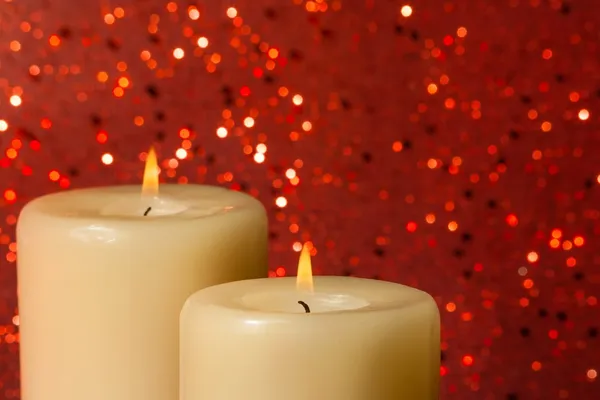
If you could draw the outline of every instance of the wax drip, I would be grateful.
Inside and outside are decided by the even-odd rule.
[[[308,304],[303,301],[298,301],[298,304],[302,305],[306,313],[311,313],[310,306],[309,308]]]
[[[151,210],[151,207],[148,207],[144,213],[144,214],[142,215],[147,216]]]

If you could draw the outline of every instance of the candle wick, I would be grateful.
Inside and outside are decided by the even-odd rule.
[[[308,304],[303,301],[298,301],[298,304],[302,305],[306,313],[311,313],[310,306],[309,308]]]
[[[148,207],[144,213],[144,214],[142,215],[147,216],[151,210],[151,207]]]

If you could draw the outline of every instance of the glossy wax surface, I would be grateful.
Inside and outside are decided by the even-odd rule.
[[[439,389],[440,345],[440,325],[438,309],[434,301],[427,293],[405,286],[387,282],[347,277],[315,277],[314,293],[296,291],[295,278],[261,279],[229,283],[204,289],[191,296],[185,303],[181,316],[181,400],[228,400],[235,399],[258,400],[309,400],[316,399],[339,400],[438,400]],[[299,301],[303,301],[312,311],[308,314]]]
[[[250,196],[216,187],[193,185],[163,185],[158,198],[146,200],[156,208],[144,215],[147,201],[140,198],[140,186],[111,187],[68,191],[37,198],[25,207],[18,222],[18,272],[21,352],[22,400],[169,400],[178,398],[178,319],[181,307],[189,294],[204,287],[234,280],[262,277],[267,273],[267,221],[263,206]]]

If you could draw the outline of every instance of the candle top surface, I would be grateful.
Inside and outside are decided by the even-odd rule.
[[[32,214],[65,219],[132,221],[165,220],[186,220],[204,218],[235,212],[246,209],[262,208],[261,202],[246,194],[215,186],[203,185],[187,185],[165,184],[160,186],[160,193],[154,196],[143,196],[140,185],[111,186],[63,191],[36,198],[25,206],[24,213]]]
[[[434,300],[426,293],[414,288],[390,282],[350,277],[324,276],[315,276],[314,281],[314,292],[296,289],[296,277],[255,279],[228,283],[207,288],[197,292],[188,299],[188,307],[194,309],[212,308],[222,310],[222,312],[279,315],[285,314],[295,318],[309,313],[313,316],[339,314],[345,314],[349,312],[368,313],[393,309],[410,308],[415,305]]]

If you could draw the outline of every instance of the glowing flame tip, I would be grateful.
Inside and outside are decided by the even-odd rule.
[[[144,173],[143,177],[142,192],[142,197],[153,197],[158,195],[159,191],[159,173],[160,171],[158,165],[156,153],[154,147],[150,147],[147,155]]]
[[[299,290],[312,292],[314,289],[312,271],[311,258],[309,246],[305,243],[300,254],[297,276],[296,285],[297,289]]]

